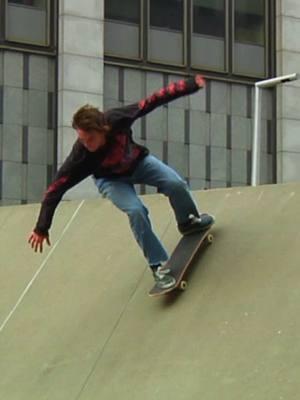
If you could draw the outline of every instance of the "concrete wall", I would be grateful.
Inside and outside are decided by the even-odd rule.
[[[277,162],[278,168],[277,172],[278,178],[278,182],[300,181],[300,81],[294,81],[283,85],[277,89]],[[277,75],[300,72],[300,44],[299,40],[300,30],[300,2],[297,0],[277,0],[277,15],[276,19],[277,29]]]
[[[50,57],[0,49],[0,204],[16,204],[39,201],[48,183],[52,179],[54,158],[55,110],[55,59]]]
[[[76,134],[71,126],[72,116],[77,109],[84,104],[89,103],[102,108],[103,102],[103,35],[104,1],[94,0],[88,0],[84,1],[76,0],[61,0],[59,3],[59,55],[58,59],[59,65],[58,96],[58,165],[59,167],[68,154],[76,138]],[[93,197],[97,194],[94,186],[89,177],[88,179],[66,194],[66,198],[82,198]]]
[[[188,178],[191,188],[195,189],[246,185],[250,183],[251,165],[253,97],[253,88],[249,86],[208,80],[206,88],[193,95],[182,98],[157,109],[143,119],[136,122],[133,127],[136,140],[149,148],[152,153],[176,169],[183,177]],[[104,71],[104,108],[106,109],[137,101],[168,83],[183,78],[179,76],[160,73],[148,72],[106,65]],[[262,167],[261,182],[270,184],[273,180],[273,164],[274,142],[271,138],[275,135],[273,91],[265,91],[263,98],[262,123]],[[147,193],[152,192],[151,188],[146,188]]]
[[[76,133],[71,127],[72,114],[82,105],[88,102],[105,109],[139,100],[172,80],[180,79],[180,76],[157,73],[104,65],[103,58],[103,36],[104,0],[89,0],[85,2],[77,0],[59,0],[59,34],[58,55],[59,71],[57,100],[55,94],[55,58],[0,49],[0,204],[8,204],[40,201],[43,192],[53,177],[53,165],[57,156],[59,167],[68,154],[76,138]],[[207,88],[199,93],[171,103],[166,107],[162,107],[134,125],[135,137],[142,143],[146,144],[153,153],[176,169],[183,176],[188,179],[193,189],[243,185],[250,184],[252,118],[253,112],[253,91],[250,86],[220,82],[211,79],[208,83]],[[298,95],[299,84],[295,82],[278,90],[278,181],[297,180],[300,161],[300,142],[297,128],[300,124]],[[278,33],[277,57],[278,61],[278,73],[296,72],[299,64],[300,50],[295,33],[300,21],[294,16],[300,15],[299,6],[296,0],[278,1],[277,13]],[[275,130],[272,92],[265,91],[263,110],[262,183],[273,183],[273,158]],[[98,194],[90,178],[66,194],[66,198],[81,198],[94,197]],[[58,137],[56,150],[54,137],[56,101],[58,102]],[[141,192],[153,192],[142,187]]]

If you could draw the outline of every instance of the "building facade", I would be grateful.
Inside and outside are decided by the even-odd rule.
[[[15,204],[40,201],[42,194],[71,148],[77,136],[71,126],[72,115],[82,104],[89,103],[105,109],[135,102],[172,81],[200,73],[206,77],[207,87],[195,95],[182,98],[158,109],[134,124],[135,139],[148,147],[152,153],[173,167],[187,179],[192,189],[212,188],[249,185],[251,176],[252,140],[254,101],[254,82],[278,75],[299,72],[300,50],[296,35],[300,27],[300,5],[294,0],[248,0],[88,0],[84,2],[77,0],[4,0],[0,5],[0,204]],[[262,111],[261,183],[273,183],[299,180],[300,154],[300,142],[298,132],[300,125],[298,93],[300,84],[295,81],[263,92]],[[66,198],[86,198],[98,195],[90,178],[66,194]],[[154,189],[142,186],[137,188],[140,193],[151,193]]]

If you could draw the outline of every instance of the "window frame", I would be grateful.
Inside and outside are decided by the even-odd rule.
[[[144,45],[143,47],[144,26],[144,1],[146,0],[139,0],[140,4],[140,17],[139,32],[138,39],[139,43],[138,47],[139,51],[139,56],[137,57],[129,57],[131,56],[125,57],[120,54],[105,52],[105,56],[116,58],[132,60],[133,61],[142,61],[144,57],[143,58]],[[114,20],[104,18],[104,25],[105,25],[105,21],[112,21]],[[104,31],[103,35],[105,35],[105,26],[104,27]],[[104,7],[105,5],[105,0],[104,1]],[[104,38],[103,36],[103,40],[104,42]]]
[[[192,49],[193,21],[193,0],[184,0],[184,11],[183,50],[184,64],[179,64],[150,59],[149,56],[149,46],[150,8],[150,0],[140,0],[141,8],[140,42],[141,46],[140,50],[141,58],[137,60],[127,57],[122,57],[111,54],[104,49],[104,61],[114,65],[119,65],[136,67],[141,69],[188,75],[201,71],[207,76],[213,76],[218,79],[223,80],[228,80],[240,82],[252,82],[257,80],[275,76],[276,68],[276,55],[275,48],[276,40],[275,36],[276,28],[276,19],[275,6],[272,0],[264,0],[265,10],[265,21],[264,60],[265,66],[263,75],[245,73],[241,73],[235,70],[234,63],[234,44],[235,42],[234,9],[235,0],[225,0],[225,56],[224,71],[220,69],[192,63],[191,53]]]
[[[146,3],[146,15],[147,21],[146,19],[147,45],[147,53],[146,62],[156,65],[169,65],[177,67],[182,67],[186,68],[188,66],[187,59],[187,47],[188,49],[187,43],[188,29],[187,24],[188,4],[188,0],[183,0],[183,24],[182,37],[183,35],[182,44],[182,58],[183,62],[178,64],[178,63],[167,62],[162,60],[151,59],[149,56],[150,40],[150,0],[144,0]]]
[[[215,68],[213,67],[207,68],[207,66],[195,63],[192,62],[192,58],[191,56],[190,62],[191,68],[197,69],[201,69],[207,71],[217,72],[222,73],[228,73],[229,71],[229,56],[228,58],[229,50],[228,52],[229,44],[229,20],[228,16],[229,12],[229,0],[224,0],[225,8],[225,25],[224,48],[224,69]],[[194,31],[194,0],[191,0],[190,13],[190,33],[189,31],[190,39],[190,52],[192,49],[192,43]]]
[[[232,74],[239,76],[244,76],[258,79],[268,77],[269,65],[269,39],[268,41],[270,29],[269,28],[269,17],[270,9],[268,0],[264,0],[264,8],[265,16],[264,21],[265,25],[264,34],[264,73],[261,75],[256,74],[246,73],[239,72],[235,70],[235,42],[236,44],[235,37],[235,6],[236,0],[232,0],[232,7],[231,11],[232,19],[231,29],[232,29],[231,41],[230,46],[232,50]]]
[[[46,34],[47,38],[47,44],[40,44],[35,42],[31,42],[26,40],[17,40],[8,39],[6,35],[7,27],[7,22],[8,0],[4,0],[6,1],[1,2],[0,9],[0,22],[2,22],[0,32],[0,48],[6,48],[25,51],[41,54],[51,54],[55,55],[57,52],[57,22],[58,0],[50,1],[52,0],[47,0],[47,30]]]

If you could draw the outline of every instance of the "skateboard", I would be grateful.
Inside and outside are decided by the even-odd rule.
[[[164,289],[160,288],[156,283],[150,291],[149,296],[151,297],[163,295],[177,289],[184,290],[187,288],[187,281],[183,279],[186,271],[191,264],[194,258],[199,251],[202,246],[206,244],[211,244],[213,241],[213,235],[209,229],[202,232],[194,233],[190,235],[182,237],[173,252],[165,267],[171,270],[170,274],[172,274],[176,280],[175,285],[170,288]]]

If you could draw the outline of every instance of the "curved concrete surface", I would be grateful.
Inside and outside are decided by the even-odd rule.
[[[207,400],[269,400],[298,399],[300,391],[299,375],[300,343],[299,338],[300,282],[300,184],[253,187],[196,192],[195,196],[201,208],[216,215],[215,241],[196,261],[190,275],[188,290],[180,295],[151,299],[147,294],[152,284],[152,278],[130,232],[126,217],[105,200],[62,203],[57,211],[52,232],[52,246],[42,254],[34,254],[25,241],[33,225],[40,205],[0,207],[0,398],[7,400],[73,400],[164,399],[183,400],[199,398]],[[179,240],[173,215],[166,199],[158,195],[143,197],[149,207],[155,229],[170,252]]]

